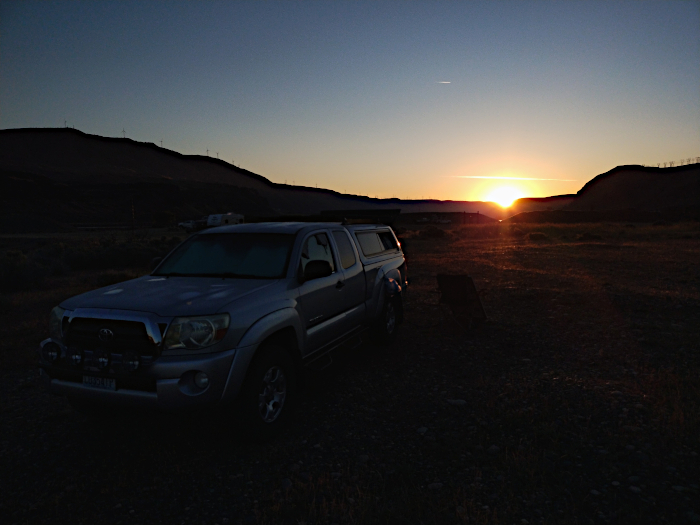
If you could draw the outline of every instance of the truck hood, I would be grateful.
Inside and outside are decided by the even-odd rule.
[[[164,317],[200,315],[216,313],[227,304],[272,285],[278,281],[272,280],[242,279],[228,279],[201,277],[160,277],[151,275],[120,283],[88,292],[71,298],[61,303],[61,307],[71,310],[78,308],[93,308],[127,310],[152,313]]]

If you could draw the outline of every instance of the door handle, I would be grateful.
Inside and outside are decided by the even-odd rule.
[[[336,285],[336,289],[342,289],[345,285],[346,284],[342,281],[338,281]]]

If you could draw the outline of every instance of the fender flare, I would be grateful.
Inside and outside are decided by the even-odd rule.
[[[257,321],[251,326],[241,339],[236,349],[236,353],[232,362],[222,397],[222,401],[232,401],[238,394],[244,381],[250,364],[261,343],[277,332],[286,328],[292,328],[296,334],[297,344],[299,349],[303,348],[301,320],[295,308],[284,308],[268,314]]]
[[[383,270],[378,273],[377,281],[374,285],[379,287],[379,296],[375,307],[376,309],[373,315],[374,319],[378,318],[384,307],[386,300],[396,297],[402,298],[401,275],[397,268],[393,268],[385,271]]]

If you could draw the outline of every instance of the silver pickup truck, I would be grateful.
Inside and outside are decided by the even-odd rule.
[[[50,313],[50,338],[41,342],[40,367],[53,392],[67,396],[76,408],[98,412],[116,404],[178,410],[213,405],[233,406],[235,422],[254,435],[273,435],[283,425],[296,401],[305,370],[328,359],[331,351],[367,332],[386,344],[393,339],[403,316],[403,291],[406,285],[406,264],[400,245],[390,227],[381,225],[342,225],[338,223],[262,223],[216,227],[191,236],[158,263],[152,274],[66,299]]]

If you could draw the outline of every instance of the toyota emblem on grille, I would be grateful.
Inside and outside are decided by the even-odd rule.
[[[101,341],[110,341],[114,338],[114,334],[110,329],[106,328],[101,328],[98,333],[98,336]]]

